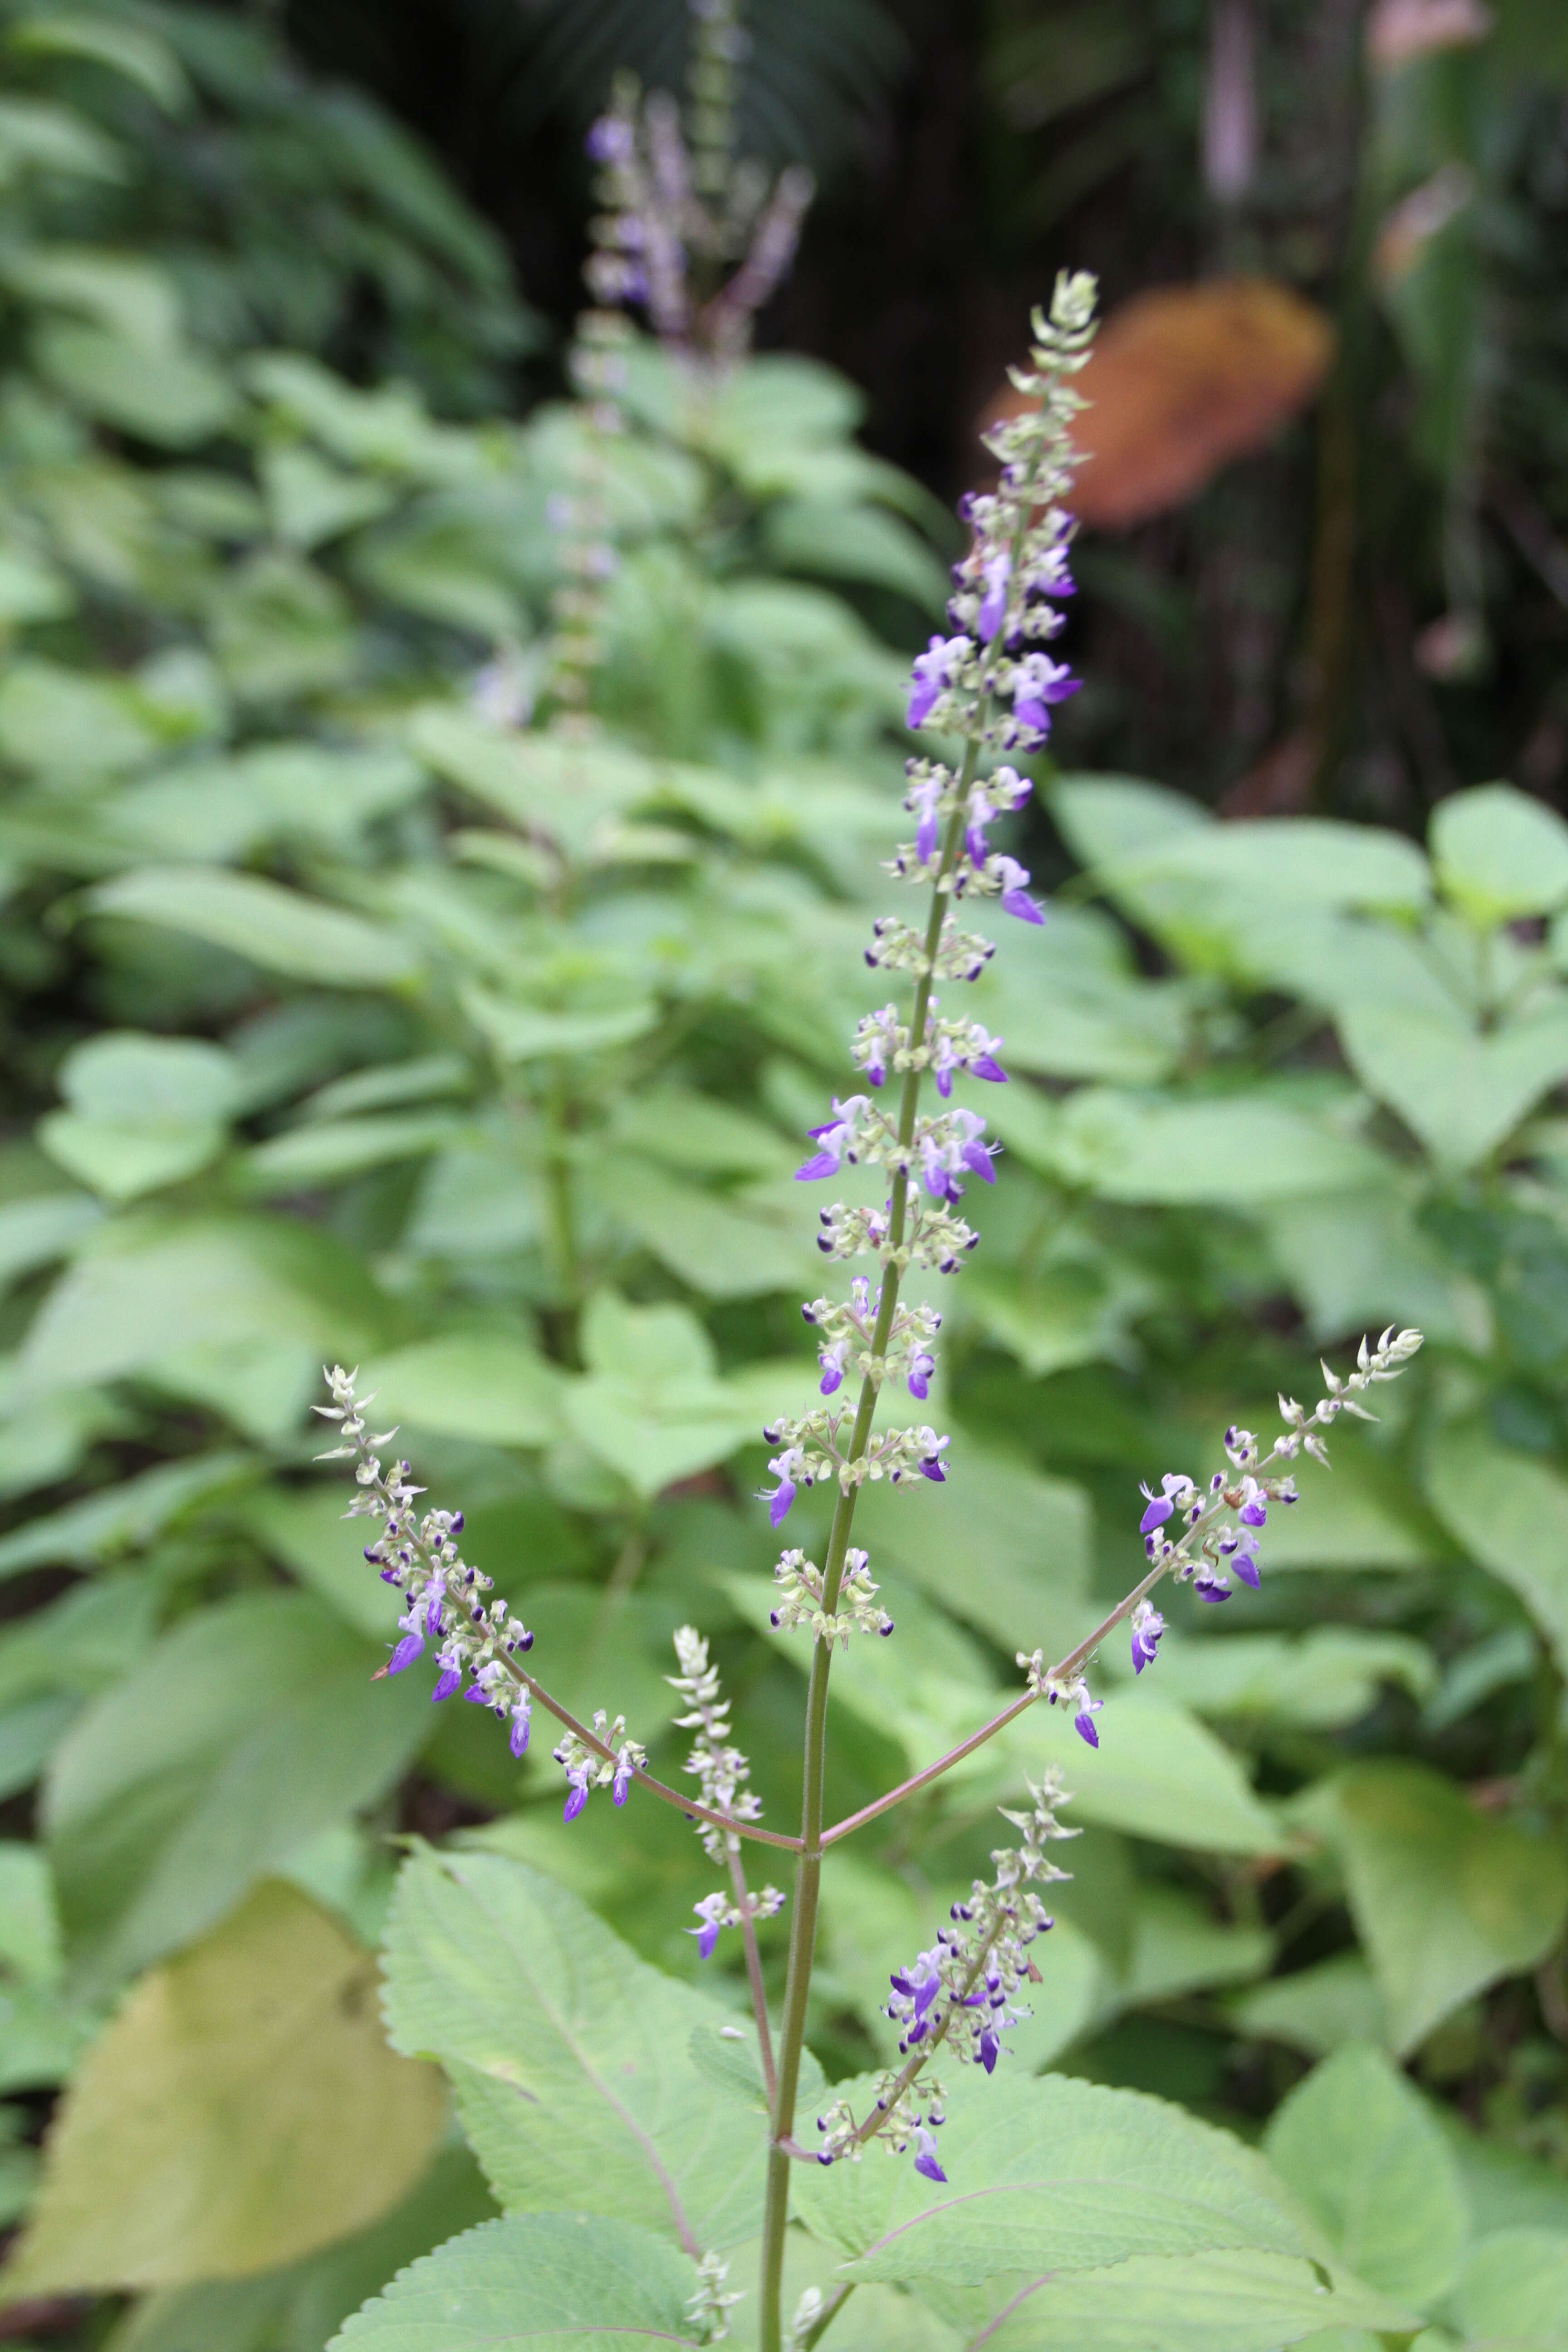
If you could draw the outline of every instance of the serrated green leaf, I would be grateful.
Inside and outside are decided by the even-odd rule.
[[[655,2230],[696,2253],[747,2238],[759,2223],[765,2139],[746,2103],[698,2070],[689,2053],[694,2029],[731,2022],[731,2012],[638,1961],[574,1895],[525,1865],[493,1854],[416,1855],[403,1870],[387,1940],[387,2017],[396,2047],[438,2057],[453,2076],[468,2136],[503,2205],[541,2212],[565,2206]]]
[[[7,2287],[26,2293],[173,2284],[195,2279],[240,2275],[297,2258],[370,2221],[403,2197],[426,2168],[443,2122],[440,2078],[386,2049],[376,2011],[374,1961],[314,1902],[276,1881],[257,1889],[244,1907],[202,1943],[144,1978],[82,2063],[52,2135],[38,2209],[7,2274]]]
[[[415,969],[412,953],[403,940],[358,916],[254,876],[192,866],[141,869],[100,885],[89,900],[93,908],[205,940],[288,977],[342,987],[379,987],[407,978]]]
[[[1382,2053],[1365,2045],[1349,2045],[1326,2061],[1291,2092],[1271,2119],[1263,2145],[1272,2165],[1314,2215],[1348,2267],[1378,2289],[1403,2302],[1428,2310],[1447,2291],[1458,2273],[1468,2228],[1460,2180],[1441,2134],[1416,2092]]]
[[[1065,2077],[999,2073],[988,2080],[963,2075],[951,2095],[940,2147],[946,2185],[925,2181],[908,2162],[866,2161],[800,2175],[796,2199],[809,2229],[851,2256],[853,2278],[942,2282],[972,2287],[1005,2273],[1100,2270],[1139,2254],[1191,2254],[1215,2249],[1246,2249],[1309,2259],[1328,2252],[1316,2230],[1262,2158],[1226,2135],[1159,2099]]]
[[[378,1797],[396,1780],[433,1726],[426,1694],[406,1681],[372,1681],[386,1652],[356,1637],[310,1595],[273,1591],[230,1599],[191,1616],[160,1642],[139,1666],[82,1713],[52,1761],[42,1810],[64,1918],[80,1971],[95,1982],[109,1982],[204,1932],[245,1890],[316,1832]]]
[[[1475,1810],[1451,1781],[1422,1764],[1391,1761],[1355,1765],[1312,1792],[1302,1811],[1328,1836],[1343,1863],[1352,1909],[1385,2001],[1394,2046],[1402,2055],[1412,2050],[1460,2002],[1501,1977],[1533,1967],[1553,1948],[1568,1915],[1568,1863],[1556,1843]]]
[[[1109,1696],[1095,1720],[1101,1738],[1098,1750],[1090,1752],[1074,1734],[1071,1718],[1038,1705],[1001,1735],[998,1743],[1020,1768],[1037,1775],[1043,1760],[1060,1762],[1069,1775],[1075,1818],[1199,1851],[1265,1853],[1280,1852],[1289,1840],[1277,1819],[1251,1791],[1238,1759],[1187,1711],[1141,1689]]]
[[[446,2352],[619,2352],[637,2343],[696,2347],[685,2307],[696,2290],[693,2264],[635,2222],[614,2223],[580,2213],[543,2214],[513,2213],[479,2227],[420,2260],[345,2324],[332,2344],[351,2352],[421,2352],[438,2342]]]
[[[1331,2329],[1339,2344],[1344,2331],[1371,2330],[1388,2336],[1410,2336],[1420,2324],[1415,2315],[1325,2263],[1242,2251],[1184,2258],[1136,2257],[1112,2270],[1032,2283],[983,2340],[993,2352],[1080,2352],[1087,2344],[1100,2352],[1268,2352]]]

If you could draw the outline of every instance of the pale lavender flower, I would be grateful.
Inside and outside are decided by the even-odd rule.
[[[1165,1629],[1165,1622],[1162,1614],[1146,1600],[1139,1604],[1131,1622],[1131,1655],[1135,1672],[1139,1674],[1155,1659],[1159,1641]]]
[[[1004,911],[1018,919],[1041,926],[1046,919],[1044,912],[1036,902],[1027,896],[1027,887],[1031,878],[1029,871],[1010,856],[1000,856],[994,862],[994,869],[1001,885],[1000,905]]]

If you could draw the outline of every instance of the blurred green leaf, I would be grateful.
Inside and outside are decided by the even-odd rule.
[[[205,442],[231,421],[237,404],[236,394],[223,374],[195,348],[150,343],[98,325],[48,321],[36,328],[30,343],[33,362],[46,379],[89,415],[161,447],[185,448]]]
[[[1568,1673],[1568,1486],[1545,1461],[1499,1445],[1484,1428],[1473,1423],[1447,1427],[1434,1438],[1425,1466],[1425,1484],[1433,1507],[1470,1554],[1521,1597],[1551,1644],[1563,1670]]]
[[[1329,1840],[1344,1866],[1352,1906],[1385,2003],[1394,2049],[1406,2054],[1467,1997],[1509,1974],[1533,1967],[1552,1948],[1568,1916],[1568,1862],[1552,1841],[1477,1811],[1450,1781],[1424,1765],[1391,1760],[1357,1764],[1313,1790],[1301,1810]]]
[[[1291,2092],[1271,2120],[1264,2144],[1270,2161],[1316,2218],[1347,2264],[1382,2292],[1427,2309],[1453,2284],[1462,2256],[1468,2222],[1459,2179],[1442,2137],[1417,2095],[1384,2056],[1369,2047],[1351,2045],[1326,2061]]]
[[[89,902],[98,910],[181,931],[247,957],[265,969],[323,984],[353,988],[384,985],[410,976],[414,959],[400,939],[360,917],[256,877],[189,867],[142,869],[100,886]]]
[[[442,2126],[439,2078],[389,2052],[382,2037],[371,1958],[299,1891],[271,1882],[200,1945],[144,1978],[82,2063],[52,2137],[39,2204],[6,2282],[26,2294],[86,2287],[157,2286],[249,2273],[302,2255],[372,2221],[402,2197],[425,2170]]]
[[[24,1524],[0,1538],[0,1577],[8,1577],[44,1564],[89,1565],[123,1552],[142,1549],[166,1528],[226,1491],[242,1487],[258,1474],[254,1459],[239,1452],[216,1452],[166,1462]]]
[[[1542,1094],[1568,1075],[1568,998],[1553,991],[1554,1000],[1486,1035],[1479,1034],[1458,1015],[1441,1016],[1408,1009],[1356,1008],[1341,1016],[1340,1030],[1347,1057],[1371,1093],[1393,1108],[1441,1163],[1461,1171],[1483,1160],[1503,1142]]]
[[[1554,2346],[1568,2344],[1568,2234],[1538,2228],[1503,2231],[1484,2240],[1470,2254],[1452,2298],[1454,2315],[1468,2340]]]
[[[1431,820],[1432,854],[1445,894],[1477,928],[1486,930],[1521,917],[1551,913],[1568,898],[1568,824],[1553,811],[1507,783],[1484,785],[1450,795],[1439,803]]]
[[[79,1717],[52,1762],[42,1812],[76,1967],[97,1982],[110,1982],[205,1932],[245,1891],[317,1830],[375,1799],[395,1781],[433,1725],[424,1693],[405,1683],[371,1680],[385,1654],[356,1637],[309,1594],[268,1592],[232,1598],[191,1616]]]

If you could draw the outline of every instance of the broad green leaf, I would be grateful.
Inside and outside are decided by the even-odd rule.
[[[764,2149],[748,2103],[697,2069],[688,2049],[695,2029],[729,2022],[731,2011],[638,1961],[574,1895],[525,1865],[494,1854],[417,1855],[402,1873],[386,1948],[388,2025],[397,2048],[438,2057],[453,2076],[468,2136],[501,2202],[510,2209],[586,2210],[656,2231],[694,2252],[739,2242],[758,2227]]]
[[[671,1381],[680,1382],[714,1377],[718,1358],[706,1331],[688,1308],[672,1305],[636,1307],[607,1287],[595,1292],[584,1312],[582,1338],[584,1359],[591,1372],[622,1380],[655,1397]]]
[[[503,1060],[518,1062],[555,1057],[569,1058],[632,1043],[658,1025],[658,1008],[652,999],[640,996],[600,1009],[559,1011],[505,999],[488,989],[473,986],[462,990],[462,1006],[471,1021]]]
[[[0,1713],[0,1797],[11,1797],[30,1787],[37,1781],[78,1711],[80,1702],[69,1696],[48,1694]]]
[[[879,1485],[863,1488],[857,1507],[855,1540],[871,1551],[873,1575],[889,1561],[901,1565],[929,1595],[1010,1652],[1048,1642],[1063,1652],[1094,1620],[1084,1618],[1091,1531],[1088,1498],[1079,1487],[960,1437],[953,1447],[961,1465],[946,1483],[913,1497]]]
[[[1385,908],[1417,913],[1431,898],[1431,876],[1422,850],[1401,835],[1379,828],[1323,818],[1270,818],[1197,826],[1126,847],[1099,866],[1100,877],[1111,891],[1148,878],[1188,880],[1222,892],[1335,907]],[[1057,806],[1063,788],[1058,786],[1052,801]]]
[[[385,514],[397,500],[397,491],[382,480],[345,472],[302,446],[279,444],[263,447],[259,469],[275,531],[286,542],[305,551]]]
[[[896,517],[869,505],[788,498],[771,504],[763,517],[763,541],[769,554],[780,568],[823,577],[868,582],[900,593],[925,612],[939,613],[949,593],[949,577],[929,546]]]
[[[1540,1457],[1499,1446],[1482,1424],[1459,1424],[1436,1432],[1425,1465],[1425,1485],[1433,1507],[1472,1556],[1519,1595],[1551,1643],[1563,1672],[1568,1673],[1568,1485]]]
[[[337,581],[290,549],[263,547],[221,576],[209,593],[209,641],[227,683],[242,699],[266,703],[331,690],[346,683],[354,661],[353,608]]]
[[[245,362],[245,378],[258,396],[272,404],[333,454],[348,464],[437,480],[471,475],[481,462],[472,436],[434,425],[415,385],[398,381],[367,391],[351,385],[315,358],[300,352],[277,351],[254,354]],[[400,170],[406,176],[414,161],[412,156],[399,158]]]
[[[241,2280],[201,2282],[187,2287],[158,2290],[142,2299],[109,2339],[111,2352],[317,2352],[346,2320],[403,2267],[495,2213],[473,2157],[462,2147],[447,2147],[412,2191],[377,2222],[297,2263]]]
[[[962,1310],[983,1328],[987,1337],[1007,1349],[1036,1378],[1095,1360],[1128,1362],[1136,1349],[1130,1327],[1153,1303],[1153,1286],[1133,1269],[1109,1259],[1062,1255],[1023,1281],[1016,1265],[983,1259],[970,1268],[962,1296]],[[1010,1118],[991,1122],[1006,1141]]]
[[[59,1071],[59,1089],[72,1110],[92,1118],[130,1123],[184,1122],[226,1119],[237,1107],[241,1075],[234,1055],[201,1039],[162,1037],[127,1031],[105,1031],[67,1055]]]
[[[240,2275],[297,2258],[369,2222],[403,2197],[426,2168],[443,2123],[440,2079],[390,2052],[381,2035],[373,1958],[300,1891],[272,1881],[205,1940],[143,1978],[82,2063],[52,2134],[39,2205],[6,2283],[25,2293],[174,2284],[193,2279]]]
[[[109,777],[142,764],[158,749],[158,740],[129,686],[31,656],[12,663],[0,688],[0,751],[21,767],[78,779]]]
[[[58,1977],[61,1966],[60,1930],[47,1856],[37,1844],[0,1841],[0,1969],[25,1982],[48,1984]]]
[[[372,1170],[425,1157],[451,1143],[462,1131],[463,1122],[448,1112],[376,1113],[361,1118],[317,1120],[269,1139],[246,1153],[237,1170],[242,1184],[250,1194],[279,1196],[339,1183]]]
[[[1519,917],[1549,914],[1568,899],[1568,827],[1554,810],[1507,783],[1491,783],[1448,795],[1436,805],[1429,828],[1432,855],[1445,896],[1479,929],[1490,929]]]
[[[417,713],[408,734],[411,748],[430,768],[532,835],[553,839],[571,854],[582,855],[604,820],[649,795],[655,772],[648,761],[607,739],[582,740],[540,733],[522,734],[495,728],[469,711],[434,704]]]
[[[1213,825],[1211,813],[1188,794],[1126,777],[1066,775],[1054,780],[1047,797],[1051,814],[1074,856],[1088,869],[1113,868],[1194,837],[1205,837]]]
[[[226,1491],[243,1487],[256,1476],[258,1466],[251,1457],[237,1452],[220,1452],[162,1463],[114,1486],[104,1488],[49,1514],[33,1518],[0,1539],[0,1579],[39,1566],[65,1563],[81,1567],[144,1549],[160,1532]]]
[[[42,1808],[68,1935],[93,1980],[110,1981],[204,1932],[247,1888],[320,1829],[376,1799],[397,1780],[433,1726],[426,1692],[414,1675],[390,1683],[371,1679],[386,1653],[355,1636],[309,1594],[265,1592],[226,1600],[189,1617],[79,1717],[53,1760]]]
[[[215,1121],[118,1121],[88,1117],[68,1110],[47,1114],[37,1129],[37,1142],[65,1171],[112,1202],[128,1202],[193,1176],[216,1158],[227,1140],[224,1126]]]
[[[1014,926],[1000,953],[965,996],[975,1016],[1004,1038],[1005,1066],[1042,1076],[1094,1079],[1130,1086],[1153,1084],[1170,1076],[1181,1061],[1193,1011],[1185,983],[1143,979],[1107,949],[1108,919],[1096,910],[1063,907],[1041,928]],[[1018,1089],[986,1089],[986,1109],[1013,1113]]]
[[[1177,1889],[1144,1886],[1139,1892],[1128,1965],[1115,1990],[1120,2001],[1129,2006],[1174,2000],[1196,1990],[1243,1982],[1266,1971],[1273,1954],[1273,1940],[1266,1929],[1226,1924],[1214,1918],[1207,1907]]]
[[[153,349],[176,343],[182,328],[179,289],[166,270],[147,260],[94,247],[55,245],[10,251],[0,265],[0,276],[24,299],[96,320],[105,328]]]
[[[369,821],[405,803],[424,784],[416,764],[396,752],[335,749],[307,742],[259,745],[235,756],[190,762],[119,791],[111,806],[115,836],[129,843],[139,858],[169,858],[184,863],[226,863],[279,835],[300,835],[337,845],[355,838]]]
[[[1519,1017],[1488,1034],[1479,1034],[1459,1019],[1394,1008],[1357,1007],[1340,1019],[1341,1039],[1351,1065],[1371,1093],[1393,1108],[1441,1163],[1458,1170],[1473,1166],[1502,1144],[1542,1096],[1568,1074],[1568,998],[1557,992],[1559,1001]]]
[[[1061,1121],[1058,1165],[1063,1176],[1106,1199],[1123,1202],[1245,1206],[1317,1192],[1338,1192],[1377,1179],[1379,1160],[1366,1146],[1282,1103],[1253,1097],[1198,1101],[1163,1101],[1088,1087],[1070,1098]]]
[[[1543,2347],[1568,2346],[1568,2234],[1543,2229],[1521,2228],[1501,2231],[1483,2241],[1470,2255],[1453,2297],[1454,2316],[1472,2342],[1526,2344]]]
[[[1551,2163],[1528,2155],[1506,2138],[1470,2127],[1449,2103],[1435,2098],[1430,2101],[1431,2113],[1446,2138],[1463,2183],[1477,2242],[1501,2231],[1519,2227],[1542,2228],[1568,2239],[1568,2179]]]
[[[1005,2316],[982,2338],[991,2352],[1271,2352],[1320,2332],[1367,2330],[1407,2337],[1420,2325],[1415,2315],[1330,2265],[1270,2253],[1205,2253],[1184,2259],[1140,2255],[1113,2270],[1035,2281],[1011,2303]]]
[[[16,1360],[17,1393],[26,1396],[114,1379],[198,1347],[251,1340],[286,1342],[353,1362],[384,1339],[391,1317],[358,1256],[325,1233],[295,1221],[258,1216],[175,1221],[130,1217],[102,1227],[46,1297]]]
[[[1402,2055],[1415,2048],[1461,2001],[1504,1976],[1532,1968],[1552,1948],[1568,1916],[1568,1863],[1557,1843],[1475,1810],[1451,1781],[1421,1764],[1390,1761],[1355,1765],[1313,1793],[1302,1810],[1328,1836],[1343,1864],[1352,1909],[1386,2004],[1393,2044]]]
[[[142,869],[116,877],[92,892],[89,904],[99,910],[200,938],[291,978],[351,988],[385,986],[412,975],[412,953],[401,939],[358,916],[258,877],[193,866]]]
[[[99,1221],[101,1214],[98,1203],[79,1192],[63,1191],[0,1204],[0,1285],[8,1285],[13,1279],[67,1255]]]
[[[0,2094],[52,2089],[70,2076],[102,2021],[95,2012],[70,2002],[53,1986],[13,1980],[0,1982]]]
[[[123,151],[74,110],[37,99],[11,95],[0,101],[0,184],[9,187],[26,171],[36,169],[113,184],[128,176]]]
[[[715,1195],[691,1181],[676,1180],[654,1164],[626,1152],[592,1163],[593,1190],[600,1204],[693,1289],[709,1297],[739,1298],[796,1290],[812,1280],[808,1242],[798,1212],[791,1222],[771,1202]]]
[[[1038,1704],[1000,1736],[997,1745],[1023,1769],[1037,1775],[1047,1759],[1063,1765],[1074,1795],[1073,1817],[1167,1843],[1207,1852],[1263,1854],[1280,1852],[1289,1841],[1278,1820],[1251,1791],[1237,1758],[1187,1711],[1140,1688],[1108,1696],[1096,1719],[1100,1747],[1090,1752],[1074,1732],[1071,1720]]]
[[[1421,1328],[1430,1339],[1484,1353],[1491,1342],[1491,1307],[1479,1284],[1460,1272],[1416,1222],[1416,1202],[1386,1184],[1370,1192],[1284,1202],[1264,1212],[1263,1221],[1276,1261],[1320,1345],[1362,1328],[1378,1332],[1390,1322]]]
[[[1162,1695],[1204,1716],[1270,1721],[1321,1729],[1339,1728],[1361,1719],[1376,1702],[1384,1684],[1396,1684],[1419,1702],[1436,1688],[1436,1668],[1426,1645],[1409,1637],[1328,1625],[1294,1639],[1276,1634],[1225,1634],[1167,1645],[1160,1658]],[[1132,1671],[1121,1641],[1111,1654],[1117,1675]]]
[[[1270,2120],[1264,2145],[1272,2165],[1319,2221],[1347,2266],[1372,2285],[1402,2301],[1427,2310],[1447,2292],[1458,2272],[1468,2221],[1459,2179],[1441,2134],[1417,2093],[1379,2051],[1352,2043],[1326,2061],[1292,2091]]]
[[[153,32],[131,23],[117,23],[94,13],[66,11],[13,20],[6,33],[7,45],[28,54],[84,59],[104,67],[135,84],[167,113],[182,112],[191,99],[189,86],[175,51]]]
[[[345,2324],[332,2346],[357,2352],[424,2352],[437,2343],[447,2352],[624,2352],[636,2344],[696,2347],[686,2307],[697,2289],[694,2263],[639,2226],[592,2218],[587,2212],[512,2213],[471,2231],[418,2261]]]
[[[187,447],[210,438],[230,420],[237,403],[234,390],[223,374],[198,350],[175,343],[155,345],[115,332],[103,325],[47,321],[35,330],[30,347],[34,362],[49,383],[87,415],[161,447]]]
[[[271,1480],[247,1497],[235,1517],[270,1557],[279,1561],[356,1631],[376,1642],[391,1642],[402,1602],[363,1558],[363,1538],[371,1530],[346,1516],[351,1496],[339,1478],[305,1486],[287,1486]]]
[[[0,1633],[0,1705],[47,1690],[90,1696],[123,1675],[149,1647],[156,1631],[161,1598],[156,1570],[106,1570],[71,1585],[57,1601],[29,1611]]]
[[[363,1370],[360,1393],[374,1395],[376,1425],[406,1423],[418,1429],[502,1445],[534,1446],[547,1444],[559,1431],[560,1373],[522,1339],[493,1330],[455,1330],[373,1360]]]
[[[1351,2042],[1383,2045],[1387,2040],[1384,2007],[1375,1981],[1359,1952],[1339,1955],[1259,1985],[1234,2002],[1229,2011],[1241,2032],[1303,2051],[1314,2057],[1326,2057]]]
[[[749,1113],[717,1099],[671,1086],[629,1094],[615,1106],[613,1124],[616,1138],[639,1153],[670,1166],[701,1175],[779,1176],[792,1173],[799,1157],[773,1128]]]
[[[1098,2270],[1138,2254],[1188,2254],[1213,2249],[1249,2249],[1309,2259],[1328,2250],[1263,2159],[1234,2139],[1163,2101],[1068,2077],[1032,2078],[1002,2070],[989,2079],[964,2072],[952,2088],[940,2148],[947,2185],[927,2182],[908,2163],[872,2158],[798,2176],[797,2201],[809,2230],[851,2256],[853,2278],[940,2282],[975,2286],[1005,2273]]]

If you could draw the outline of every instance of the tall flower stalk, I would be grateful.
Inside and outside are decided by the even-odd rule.
[[[1326,1391],[1311,1411],[1281,1396],[1282,1429],[1270,1444],[1234,1425],[1207,1484],[1173,1470],[1142,1490],[1142,1573],[1099,1627],[1058,1661],[1022,1652],[1023,1690],[956,1747],[844,1822],[824,1822],[827,1707],[834,1648],[858,1634],[895,1637],[864,1549],[850,1541],[861,1486],[880,1480],[913,1489],[947,1479],[951,1441],[925,1422],[873,1432],[882,1388],[900,1381],[919,1404],[928,1401],[941,1316],[900,1296],[910,1268],[952,1274],[978,1238],[959,1212],[967,1182],[995,1181],[982,1115],[951,1100],[956,1076],[1003,1085],[1002,1043],[937,993],[983,971],[993,943],[957,926],[956,902],[992,899],[1018,920],[1045,920],[1023,866],[988,844],[988,828],[1030,793],[1008,757],[1037,751],[1075,678],[1045,650],[1060,633],[1070,579],[1073,380],[1092,336],[1093,280],[1059,278],[1048,315],[1035,314],[1032,365],[1014,379],[1034,404],[990,438],[1001,471],[995,489],[964,502],[973,544],[957,569],[948,626],[915,661],[908,723],[938,738],[940,753],[909,761],[905,801],[915,832],[889,862],[890,875],[931,894],[923,922],[878,919],[867,962],[909,975],[908,1012],[891,1002],[859,1022],[852,1057],[872,1092],[835,1100],[798,1178],[824,1181],[849,1163],[878,1168],[888,1184],[880,1208],[833,1203],[820,1213],[818,1244],[829,1261],[871,1256],[879,1272],[852,1278],[847,1302],[819,1296],[802,1308],[818,1340],[821,1402],[770,1426],[770,1519],[780,1528],[803,1488],[831,1483],[835,1504],[822,1565],[788,1548],[774,1569],[773,1625],[810,1632],[800,1833],[766,1829],[705,1640],[689,1626],[676,1634],[679,1726],[696,1734],[686,1768],[700,1794],[673,1790],[647,1772],[646,1748],[604,1709],[584,1725],[552,1696],[531,1670],[532,1635],[462,1551],[463,1514],[421,1508],[408,1462],[382,1459],[396,1432],[370,1433],[353,1373],[328,1373],[339,1442],[327,1456],[353,1459],[357,1490],[350,1512],[376,1523],[365,1557],[405,1602],[384,1674],[404,1674],[433,1653],[436,1703],[457,1696],[494,1711],[521,1759],[537,1705],[558,1721],[566,1822],[579,1819],[597,1790],[621,1805],[637,1787],[691,1819],[722,1883],[696,1905],[698,1952],[708,1959],[728,1928],[741,1934],[770,2114],[758,2336],[763,2352],[815,2345],[853,2290],[807,2294],[786,2332],[780,2298],[793,2163],[857,2161],[874,2140],[939,2182],[945,2091],[933,2059],[994,2071],[1039,1970],[1033,1948],[1052,1926],[1044,1891],[1066,1874],[1050,1859],[1065,1791],[1058,1769],[1029,1784],[1029,1809],[1003,1812],[1019,1836],[889,1986],[901,2063],[878,2079],[864,2114],[835,2100],[803,2146],[796,2116],[824,1853],[940,1778],[1037,1703],[1065,1708],[1089,1749],[1100,1744],[1088,1673],[1100,1644],[1125,1625],[1137,1674],[1154,1664],[1166,1626],[1152,1595],[1167,1577],[1213,1606],[1258,1583],[1268,1512],[1297,1500],[1291,1465],[1304,1455],[1326,1461],[1326,1432],[1375,1384],[1395,1377],[1422,1344],[1419,1332],[1387,1330],[1343,1381],[1324,1368]],[[745,1847],[761,1843],[795,1857],[787,1976],[775,2034],[754,1930],[785,1898],[747,1879]],[[724,2266],[710,2255],[695,2303],[706,2342],[728,2333]],[[854,1412],[835,1400],[858,1377]],[[921,1108],[929,1074],[938,1104]]]

